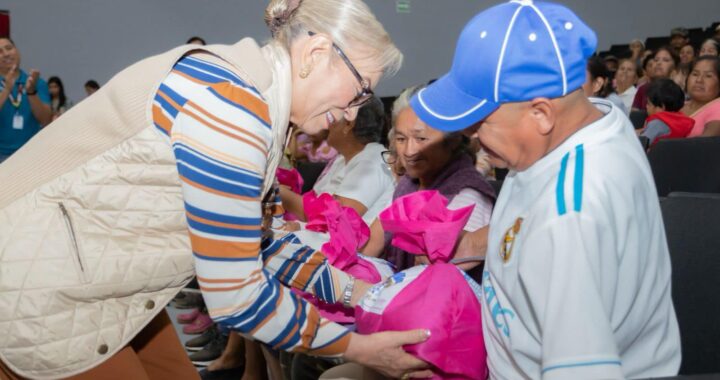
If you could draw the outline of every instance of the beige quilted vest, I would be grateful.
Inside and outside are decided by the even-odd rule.
[[[25,377],[41,379],[60,378],[80,373],[98,365],[125,346],[169,301],[195,275],[175,159],[168,139],[152,126],[151,105],[155,92],[176,61],[196,46],[187,45],[137,63],[117,74],[106,86],[47,127],[0,167],[0,358],[16,373]],[[283,49],[270,45],[261,50],[253,40],[245,39],[232,46],[215,45],[201,48],[230,63],[236,73],[254,85],[268,101],[275,135],[284,135],[288,123],[290,95],[289,59]],[[268,172],[274,173],[283,146],[274,146],[270,155]]]

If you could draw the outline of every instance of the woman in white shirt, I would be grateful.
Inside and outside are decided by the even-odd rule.
[[[624,59],[621,60],[617,71],[615,75],[615,93],[622,101],[625,106],[627,113],[632,108],[632,104],[637,91],[636,84],[639,78],[638,69],[636,61],[631,59]]]
[[[332,194],[342,204],[356,210],[369,225],[381,210],[390,205],[395,185],[392,173],[382,160],[382,152],[386,149],[380,142],[385,125],[385,117],[383,104],[379,99],[374,98],[359,109],[356,119],[352,122],[341,120],[333,124],[329,129],[328,144],[339,153],[328,165],[312,188],[317,194],[326,193]],[[280,195],[284,209],[298,216],[301,220],[305,220],[302,197],[284,186],[280,186]]]

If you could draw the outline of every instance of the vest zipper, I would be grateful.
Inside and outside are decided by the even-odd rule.
[[[59,207],[63,215],[64,220],[68,230],[70,234],[71,242],[81,270],[84,281],[85,279],[85,271],[82,260],[80,256],[80,252],[79,247],[75,233],[71,218],[66,208],[62,202],[60,202]]]

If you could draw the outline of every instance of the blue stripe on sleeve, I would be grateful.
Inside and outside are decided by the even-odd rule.
[[[180,106],[184,106],[187,101],[187,99],[183,97],[169,87],[163,83],[164,84],[161,84],[159,88],[159,92],[162,92]]]
[[[237,229],[215,226],[197,221],[187,218],[188,226],[197,231],[220,236],[244,238],[260,238],[262,233],[260,229],[251,230]]]
[[[245,107],[241,104],[235,102],[225,97],[213,89],[208,87],[207,90],[212,94],[222,101],[242,111],[251,116],[257,120],[268,129],[271,129],[271,125],[264,120],[259,116],[254,113]]]
[[[185,208],[187,212],[198,217],[218,222],[239,225],[258,226],[262,224],[262,218],[242,217],[238,217],[220,214],[198,208],[192,205],[185,201]]]
[[[574,211],[578,212],[581,211],[582,206],[583,190],[584,161],[584,152],[583,145],[581,144],[576,147],[576,159],[575,164],[574,187]]]
[[[251,91],[258,96],[261,94],[252,86],[248,84],[232,72],[226,69],[214,64],[192,56],[187,56],[179,61],[181,63],[216,76]]]
[[[221,166],[225,167],[234,171],[240,172],[246,175],[250,176],[254,178],[261,184],[264,178],[256,173],[250,170],[225,162],[203,153],[199,151],[193,147],[181,142],[177,141],[173,143],[173,148],[181,148],[191,152],[197,156]]]
[[[177,117],[179,110],[173,107],[170,103],[160,96],[156,95],[154,99],[159,104],[161,108],[167,112],[173,119]]]
[[[572,363],[557,365],[550,366],[543,369],[542,372],[543,374],[549,371],[560,369],[569,368],[590,366],[603,365],[615,365],[620,366],[621,362],[618,360],[599,360],[597,361],[592,361]]]
[[[254,198],[260,197],[261,189],[257,188],[254,189],[230,183],[201,172],[189,166],[184,162],[178,159],[177,163],[178,171],[180,175],[194,182],[218,191],[228,194],[239,196]]]
[[[569,153],[566,153],[562,158],[560,171],[558,177],[556,188],[556,195],[557,211],[560,216],[564,215],[566,212],[565,198],[564,191],[565,193],[564,187],[567,165],[569,157]]]
[[[194,167],[217,176],[223,178],[236,182],[240,182],[250,187],[257,188],[259,189],[262,185],[263,180],[255,176],[250,176],[245,173],[231,169],[224,165],[221,165],[207,158],[192,151],[187,150],[181,146],[177,146],[174,150],[176,159]]]
[[[210,261],[223,261],[228,262],[249,261],[257,261],[257,257],[241,258],[231,258],[211,257],[203,255],[193,251],[193,256],[199,259]]]

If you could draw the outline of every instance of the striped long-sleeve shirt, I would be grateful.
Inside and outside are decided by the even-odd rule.
[[[336,302],[348,279],[347,275],[330,267],[321,253],[284,239],[263,241],[261,253],[262,221],[262,186],[272,134],[267,104],[259,92],[226,67],[223,60],[204,54],[193,54],[178,61],[157,92],[153,106],[153,118],[156,128],[169,137],[175,154],[186,208],[189,231],[198,279],[210,313],[214,320],[279,349],[330,356],[344,353],[350,338],[347,329],[320,317],[316,309],[289,290],[283,284],[307,291],[329,302]]]

